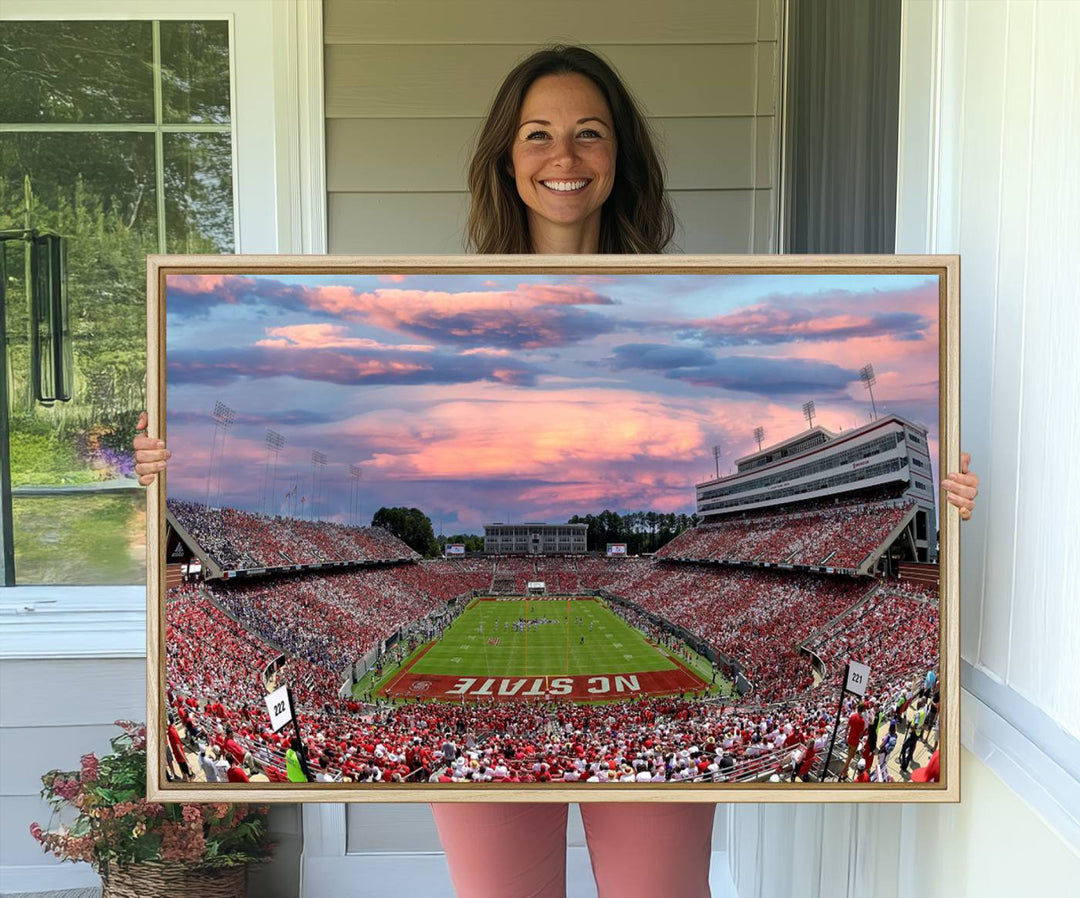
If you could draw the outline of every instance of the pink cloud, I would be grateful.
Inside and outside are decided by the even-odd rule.
[[[200,294],[220,292],[227,282],[234,283],[236,279],[236,275],[183,274],[167,275],[167,288],[174,288],[180,291],[193,294]],[[247,281],[253,281],[249,277]]]
[[[377,280],[381,283],[399,283],[403,282],[407,279],[407,275],[403,274],[386,274],[384,275],[378,275]]]
[[[437,348],[429,344],[389,344],[366,338],[357,338],[348,336],[348,328],[340,325],[318,323],[314,324],[294,325],[266,328],[267,338],[257,341],[254,345],[281,348],[300,348],[307,349],[346,348],[378,351],[382,350],[416,352],[431,352]]]
[[[712,319],[702,319],[691,323],[709,330],[722,328],[724,332],[754,338],[769,334],[782,334],[786,339],[813,338],[826,334],[849,333],[872,327],[874,323],[873,317],[855,315],[848,313],[838,313],[807,318],[793,310],[764,306],[754,306]]]
[[[936,284],[925,284],[914,288],[893,290],[873,290],[856,293],[840,290],[817,294],[811,297],[778,295],[729,313],[690,322],[691,326],[700,330],[705,340],[723,345],[787,343],[825,340],[840,341],[865,337],[904,340],[917,339],[937,323],[938,297]]]
[[[678,512],[686,509],[693,502],[693,485],[690,480],[664,488],[642,484],[640,472],[636,471],[632,479],[602,482],[547,484],[525,490],[518,495],[517,500],[542,514],[556,515],[567,508],[598,509],[603,506],[625,508],[647,508],[662,512]]]
[[[463,350],[460,355],[477,355],[497,357],[507,357],[512,356],[512,352],[508,349],[501,349],[490,347],[478,347]]]
[[[605,389],[515,390],[509,394],[491,385],[470,385],[466,388],[433,389],[425,393],[423,402],[398,408],[373,410],[340,423],[339,433],[373,453],[372,467],[386,480],[422,476],[438,479],[541,479],[560,482],[606,482],[612,469],[625,470],[635,489],[655,496],[680,496],[685,504],[687,485],[706,476],[712,467],[711,444],[724,434],[725,470],[735,456],[757,451],[752,439],[753,426],[765,426],[770,444],[792,436],[807,428],[798,411],[756,402],[679,400]]]
[[[345,286],[327,286],[306,288],[306,301],[311,307],[338,314],[363,317],[373,323],[388,327],[410,322],[427,315],[455,315],[480,312],[524,311],[541,307],[557,306],[608,305],[611,301],[590,290],[568,285],[520,284],[516,290],[447,292],[430,290],[382,289],[371,292],[359,292]]]

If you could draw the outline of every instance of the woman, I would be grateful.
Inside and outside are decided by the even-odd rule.
[[[485,122],[467,177],[472,201],[468,224],[469,247],[478,253],[660,253],[669,246],[675,223],[663,186],[663,173],[644,118],[614,70],[586,48],[562,47],[537,52],[516,67],[500,87]],[[440,803],[432,808],[457,892],[463,898],[532,896],[546,898],[565,895],[566,803],[454,804]],[[582,804],[582,816],[600,898],[633,898],[669,894],[689,898],[709,896],[708,878],[714,808],[712,802],[682,804]],[[136,470],[145,485],[163,468],[169,455],[163,442],[139,436],[136,440]],[[942,483],[966,520],[970,515],[978,479],[967,472],[966,454],[962,473]]]

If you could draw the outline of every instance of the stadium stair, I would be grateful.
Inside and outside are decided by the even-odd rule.
[[[918,509],[918,505],[912,505],[907,511],[901,520],[889,533],[886,537],[856,568],[856,572],[860,574],[870,574],[874,569],[878,561],[884,553],[895,542],[914,519]]]

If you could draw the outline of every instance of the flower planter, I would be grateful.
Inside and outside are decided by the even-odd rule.
[[[53,809],[52,824],[62,812],[74,820],[52,831],[35,822],[30,825],[30,834],[46,851],[65,861],[88,862],[102,875],[103,898],[245,898],[248,864],[269,860],[274,849],[267,832],[268,807],[252,807],[225,802],[165,804],[146,800],[147,751],[145,726],[126,720],[117,722],[124,733],[110,740],[114,753],[99,758],[92,753],[82,756],[80,771],[51,770],[42,777],[42,796]]]
[[[122,869],[114,866],[107,875],[102,874],[102,898],[192,898],[246,898],[247,866],[243,865],[207,870],[180,863],[142,862]]]

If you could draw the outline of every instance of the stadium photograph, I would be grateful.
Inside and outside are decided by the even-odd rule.
[[[313,798],[445,784],[447,798],[476,787],[492,798],[509,784],[536,789],[624,784],[773,789],[815,799],[824,783],[859,794],[930,790],[941,780],[942,694],[938,497],[940,275],[930,272],[554,273],[550,272],[355,274],[279,271],[165,274],[163,342],[169,463],[160,555],[164,566],[161,785],[311,783]]]

